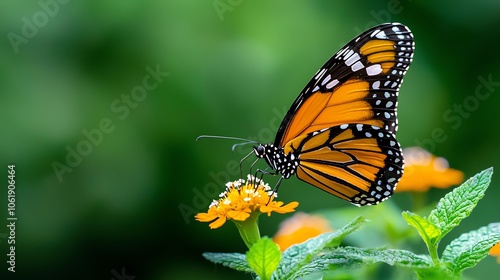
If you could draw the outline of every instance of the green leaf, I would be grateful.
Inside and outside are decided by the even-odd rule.
[[[477,230],[462,234],[460,237],[452,241],[445,249],[442,256],[442,260],[449,263],[449,267],[452,271],[457,272],[463,271],[465,269],[473,267],[481,260],[488,255],[490,248],[500,241],[500,223],[493,223],[488,225],[488,226],[482,227]]]
[[[276,269],[280,262],[281,257],[281,253],[277,245],[270,238],[264,237],[260,239],[260,240],[253,244],[249,251],[246,254],[248,264],[258,276],[262,279],[270,279],[271,275]]]
[[[311,262],[304,264],[300,269],[296,270],[291,274],[282,279],[301,279],[311,275],[311,274],[315,273],[317,274],[326,272],[332,270],[332,265],[337,269],[348,269],[357,268],[361,266],[362,262],[356,259],[349,259],[344,256],[338,255],[332,256],[328,254],[322,254],[317,255]],[[276,279],[281,279],[280,277]]]
[[[411,212],[405,211],[402,214],[407,223],[417,229],[418,232],[424,241],[428,245],[434,245],[440,240],[441,234],[440,229],[430,222],[425,218]]]
[[[448,232],[459,224],[462,220],[468,216],[481,198],[483,197],[486,190],[490,183],[493,170],[493,168],[488,168],[468,180],[441,199],[434,210],[429,215],[427,219],[441,230],[441,237],[445,236]]]
[[[202,254],[206,259],[214,263],[222,265],[239,271],[248,272],[254,272],[248,265],[245,254],[237,253],[212,253],[208,252]]]
[[[325,253],[325,257],[332,260],[344,259],[348,261],[341,265],[337,265],[337,268],[356,268],[358,266],[382,262],[394,266],[405,267],[410,269],[420,276],[418,279],[457,279],[448,270],[437,267],[429,257],[425,255],[418,255],[406,250],[386,249],[374,248],[376,249],[369,249],[354,247],[340,247],[338,248],[333,248],[330,252]]]
[[[306,265],[309,269],[308,273],[310,273],[324,270],[325,266],[321,264],[321,256],[318,257],[320,251],[321,251],[326,247],[338,246],[344,238],[347,235],[358,229],[362,224],[366,222],[366,218],[359,217],[347,225],[336,231],[322,234],[314,238],[312,238],[300,244],[294,245],[284,251],[281,262],[273,276],[277,279],[294,279],[292,276]]]
[[[382,262],[391,265],[415,268],[429,268],[433,266],[433,264],[428,256],[415,254],[412,252],[404,250],[373,248],[370,249],[346,246],[348,247],[340,247],[334,248],[327,253],[330,258],[335,259],[342,258],[361,261],[365,264],[370,263]]]
[[[432,269],[433,265],[428,256],[421,255],[417,255],[409,251],[389,249],[368,249],[348,246],[346,247],[342,247],[328,248],[319,256],[309,263],[305,265],[299,270],[294,273],[289,279],[297,279],[305,276],[311,273],[321,271],[331,270],[333,265],[337,269],[353,269],[370,264],[381,262],[391,265],[395,265],[403,267],[408,267],[417,270]]]

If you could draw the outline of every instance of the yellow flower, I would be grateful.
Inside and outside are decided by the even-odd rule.
[[[497,262],[500,263],[500,243],[498,243],[492,247],[489,252],[489,255],[496,257],[497,257]]]
[[[298,205],[298,202],[292,202],[286,205],[280,201],[274,201],[277,195],[272,191],[270,187],[261,180],[250,175],[246,181],[242,179],[232,182],[226,183],[226,190],[219,195],[220,199],[214,200],[211,204],[207,213],[199,213],[194,217],[201,222],[211,222],[209,226],[212,230],[218,228],[224,224],[228,220],[233,220],[236,222],[243,222],[253,215],[259,215],[266,212],[270,216],[272,211],[280,214],[293,212]]]
[[[437,157],[426,151],[418,147],[411,147],[403,150],[404,159],[405,159],[404,173],[396,188],[396,192],[412,191],[417,192],[423,192],[428,191],[430,187],[443,188],[447,188],[451,186],[460,184],[463,180],[463,174],[461,171],[450,168],[447,160],[441,157]]]
[[[292,245],[301,243],[311,238],[319,235],[323,233],[332,231],[326,219],[318,215],[311,215],[299,212],[282,222],[278,231],[273,238],[274,242],[279,245],[281,251],[285,250]]]

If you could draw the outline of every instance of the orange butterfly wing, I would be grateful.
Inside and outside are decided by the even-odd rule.
[[[291,106],[278,131],[274,145],[284,146],[295,137],[325,128],[350,123],[358,123],[378,126],[395,133],[397,129],[396,107],[398,91],[412,58],[414,45],[412,35],[406,26],[399,24],[383,24],[366,31],[350,42],[338,52],[320,69]]]
[[[359,124],[337,126],[304,135],[292,140],[285,148],[285,153],[298,153],[300,160],[297,170],[297,177],[302,180],[340,198],[358,205],[366,205],[378,203],[393,194],[396,184],[403,173],[403,160],[400,147],[393,134],[375,126]]]

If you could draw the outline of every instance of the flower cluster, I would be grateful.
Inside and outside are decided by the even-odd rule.
[[[409,148],[403,149],[403,153],[405,161],[404,171],[403,175],[396,188],[396,192],[403,192],[408,191],[423,192],[428,191],[430,187],[443,188],[447,188],[451,186],[460,184],[463,180],[463,174],[461,171],[450,168],[447,160],[441,157],[437,157],[419,147],[411,147]]]
[[[201,222],[211,222],[209,226],[212,230],[220,227],[228,220],[233,220],[236,222],[243,222],[253,215],[259,215],[262,213],[266,213],[270,216],[272,212],[283,214],[293,212],[298,205],[298,202],[293,202],[283,205],[283,202],[273,200],[278,196],[268,185],[258,178],[248,175],[247,181],[240,179],[236,181],[227,183],[225,191],[219,195],[220,199],[213,201],[210,205],[207,213],[199,213],[194,217]]]
[[[327,232],[333,231],[329,225],[329,222],[323,217],[319,215],[314,215],[301,212],[298,212],[291,217],[285,220],[281,223],[278,231],[273,238],[274,242],[279,245],[281,251],[285,250],[292,245],[301,243],[311,238]]]

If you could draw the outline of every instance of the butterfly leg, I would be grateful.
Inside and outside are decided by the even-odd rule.
[[[255,187],[257,187],[257,183],[261,182],[263,178],[264,175],[267,174],[272,175],[276,175],[276,173],[269,172],[267,169],[269,168],[267,168],[263,170],[259,169],[256,170],[253,176],[253,180],[255,180],[256,181],[252,181],[252,185],[253,183]],[[250,172],[251,174],[251,169]]]
[[[254,174],[254,178],[257,178],[259,173],[260,175],[259,180],[262,180],[263,176],[266,175],[274,175],[272,176],[279,174],[273,171],[273,172],[268,171],[269,168],[267,168],[263,170],[261,169],[257,169],[255,173]]]
[[[274,188],[269,196],[269,199],[267,203],[268,204],[277,192],[282,180],[285,177],[281,176],[276,184]]]

